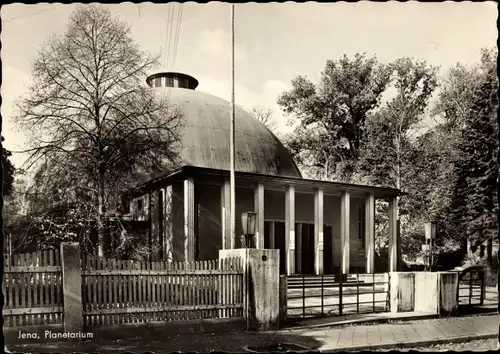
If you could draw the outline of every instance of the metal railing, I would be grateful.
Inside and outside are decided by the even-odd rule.
[[[389,310],[389,279],[387,273],[371,274],[354,274],[337,276],[331,275],[309,275],[292,276],[287,278],[287,317],[310,317],[334,315],[340,316],[350,314],[385,312]]]

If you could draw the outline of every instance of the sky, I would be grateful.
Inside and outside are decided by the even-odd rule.
[[[278,96],[291,87],[291,80],[298,75],[305,75],[314,82],[318,81],[327,59],[337,60],[345,54],[351,58],[356,53],[366,53],[370,56],[376,55],[380,62],[387,63],[404,56],[426,60],[429,64],[441,67],[440,72],[444,73],[458,62],[470,64],[478,61],[481,48],[496,46],[497,32],[496,23],[497,11],[495,2],[447,2],[436,3],[398,2],[321,3],[239,4],[235,5],[235,103],[248,109],[260,105],[273,111],[273,117],[284,131],[285,118],[276,102]],[[226,3],[214,2],[203,4],[189,2],[182,4],[124,3],[104,6],[130,25],[132,37],[145,51],[161,55],[163,63],[162,71],[179,71],[193,76],[201,82],[197,90],[230,100],[230,6]],[[13,122],[14,104],[17,99],[27,94],[27,87],[31,80],[31,63],[36,57],[37,51],[51,36],[64,33],[70,14],[78,5],[42,4],[32,5],[14,4],[1,6],[2,36],[2,134],[5,138],[5,147],[11,150],[21,150],[25,145],[25,138]],[[14,153],[11,161],[19,168],[24,160],[23,154]],[[172,34],[179,27],[177,42]]]

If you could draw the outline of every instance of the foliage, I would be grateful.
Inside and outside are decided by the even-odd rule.
[[[328,61],[319,83],[315,84],[300,75],[292,81],[293,90],[283,93],[278,102],[282,109],[300,123],[292,134],[286,137],[285,144],[291,151],[302,170],[304,176],[323,179],[400,188],[408,194],[398,199],[403,253],[409,260],[418,258],[424,237],[423,223],[430,221],[437,223],[437,253],[440,258],[456,262],[464,256],[465,239],[471,238],[483,241],[489,237],[497,235],[497,194],[494,186],[498,178],[498,128],[495,124],[497,100],[496,50],[482,50],[481,64],[470,66],[458,64],[448,72],[442,80],[438,80],[437,69],[423,61],[406,58],[399,59],[388,65],[380,65],[374,57],[370,59],[358,54],[351,61],[345,57],[336,62]],[[387,204],[381,201],[377,203],[376,224],[376,248],[379,255],[387,250]],[[431,106],[428,102],[440,83],[436,103]],[[435,119],[434,124],[421,124],[428,121],[429,115]]]
[[[337,61],[328,60],[319,83],[315,84],[304,77],[300,76],[292,80],[292,89],[279,97],[278,103],[285,113],[292,116],[300,122],[296,131],[287,140],[287,145],[295,156],[299,157],[299,162],[305,165],[324,169],[324,179],[349,180],[354,170],[354,164],[357,160],[361,143],[363,139],[363,127],[368,114],[379,105],[382,94],[386,88],[390,78],[390,71],[386,66],[379,64],[375,57],[366,59],[366,55],[356,54],[354,58],[350,59],[345,56]]]
[[[2,195],[5,197],[11,195],[13,188],[15,168],[9,159],[11,157],[12,153],[8,150],[3,147],[4,138],[2,135],[1,139],[2,145]]]
[[[466,233],[469,239],[482,241],[491,237],[497,237],[498,229],[496,214],[498,206],[495,184],[498,177],[497,155],[498,151],[498,127],[495,121],[498,102],[497,94],[498,88],[498,82],[496,74],[496,57],[490,52],[483,52],[481,67],[480,81],[473,93],[474,101],[470,113],[467,117],[463,134],[464,142],[460,148],[464,158],[461,162],[460,174],[466,180],[465,219],[467,226]]]
[[[33,65],[34,84],[30,88],[29,96],[20,101],[18,121],[31,133],[32,161],[40,161],[34,189],[40,192],[46,207],[58,208],[62,205],[79,205],[75,211],[79,219],[97,226],[99,237],[99,247],[101,255],[105,229],[104,222],[106,215],[114,215],[117,211],[117,194],[126,189],[144,167],[156,166],[160,167],[176,160],[177,129],[181,122],[181,113],[168,105],[166,101],[157,99],[152,89],[144,86],[143,82],[148,70],[156,64],[156,59],[141,51],[131,38],[130,30],[126,24],[112,17],[109,11],[99,6],[92,5],[78,8],[71,16],[69,26],[64,34],[53,38],[44,45]]]
[[[472,68],[465,75],[462,67],[459,72],[460,77],[468,78],[466,82],[471,86],[467,89],[463,89],[463,85],[454,84],[458,87],[448,87],[448,92],[459,92],[454,96],[460,96],[462,100],[460,115],[456,114],[450,109],[444,112],[445,125],[455,127],[459,134],[458,155],[454,164],[455,181],[453,197],[450,205],[449,212],[454,223],[460,227],[457,237],[464,239],[470,239],[473,243],[482,242],[489,238],[497,236],[497,218],[498,204],[495,184],[498,178],[498,167],[497,163],[498,149],[498,127],[495,122],[498,103],[497,95],[498,83],[496,72],[496,51],[484,50],[482,54],[481,63]],[[450,101],[449,96],[444,96],[440,98],[440,106],[450,107],[455,101]],[[450,75],[458,76],[456,68]],[[452,111],[455,115],[448,113]]]
[[[272,115],[272,111],[261,106],[253,106],[249,111],[250,114],[257,119],[262,123],[271,131],[275,131],[278,127],[276,122],[273,118]]]
[[[415,134],[424,116],[429,98],[436,86],[436,69],[428,66],[425,62],[402,58],[389,65],[392,71],[391,82],[396,93],[393,98],[377,111],[370,115],[365,124],[365,135],[360,152],[360,156],[358,164],[359,173],[363,175],[370,185],[383,185],[400,189],[408,194],[398,199],[398,206],[400,215],[401,235],[401,246],[404,254],[413,258],[419,251],[421,243],[421,232],[415,223],[419,215],[409,211],[415,203],[413,192],[419,193],[422,187],[416,184],[415,176],[421,179],[422,175],[416,171],[416,164],[420,157],[415,152]],[[425,181],[425,186],[430,181]]]

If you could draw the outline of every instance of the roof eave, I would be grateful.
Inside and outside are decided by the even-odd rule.
[[[277,176],[246,172],[236,172],[236,176],[242,178],[247,178],[251,180],[266,180],[268,181],[288,183],[295,185],[311,185],[319,187],[337,187],[342,190],[348,190],[366,193],[372,193],[379,198],[383,198],[408,195],[407,193],[394,188],[352,184],[348,184],[335,182],[306,179],[298,177]],[[163,185],[170,180],[178,180],[188,176],[192,176],[197,173],[214,175],[224,177],[229,177],[229,171],[186,165],[174,171],[146,182],[137,188],[133,189],[133,195],[139,195],[144,194],[158,186]]]

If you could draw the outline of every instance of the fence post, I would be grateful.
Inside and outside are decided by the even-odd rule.
[[[82,282],[81,269],[80,248],[78,243],[66,243],[61,243],[60,249],[61,253],[62,281],[63,299],[63,308],[64,328],[66,332],[79,332],[83,330],[83,317],[82,294]]]
[[[485,273],[482,269],[479,274],[480,278],[480,305],[482,305],[484,304],[485,286]]]
[[[342,277],[340,278],[339,287],[339,313],[340,317],[342,315],[343,307],[343,281],[344,277],[342,273]]]

